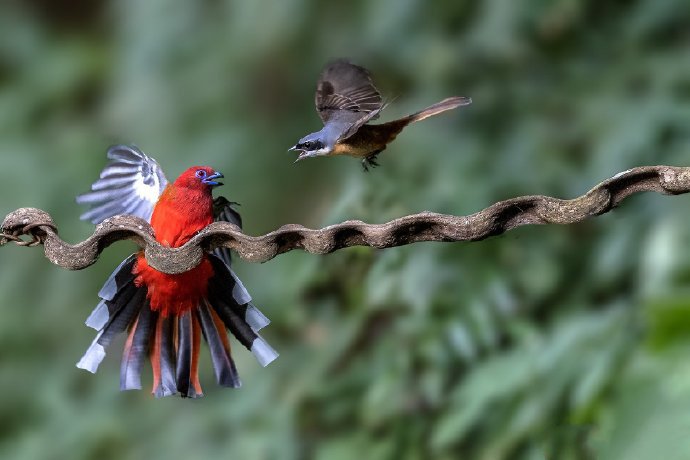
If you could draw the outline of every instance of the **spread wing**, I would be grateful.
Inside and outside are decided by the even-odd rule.
[[[240,214],[231,206],[239,204],[237,203],[228,201],[225,197],[220,196],[215,199],[213,204],[215,221],[222,221],[229,222],[236,225],[242,229],[242,220]],[[231,265],[231,252],[229,248],[223,247],[214,250],[213,253],[225,263],[229,268]]]
[[[339,59],[327,65],[322,72],[319,79],[315,96],[316,109],[324,124],[337,117],[340,120],[344,119],[360,126],[365,122],[376,118],[384,106],[382,99],[372,80],[368,70],[342,59]]]
[[[79,218],[97,224],[110,217],[120,214],[127,214],[136,216],[149,221],[155,205],[161,193],[168,183],[162,170],[157,162],[145,154],[135,146],[118,145],[110,148],[107,153],[109,161],[100,174],[100,178],[92,184],[91,191],[80,195],[76,199],[77,203],[90,205],[90,209],[82,214]]]

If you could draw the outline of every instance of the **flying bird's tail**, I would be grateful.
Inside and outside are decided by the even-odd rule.
[[[468,97],[450,97],[428,107],[420,111],[399,119],[394,120],[386,123],[373,125],[368,124],[361,126],[353,138],[367,146],[363,149],[368,158],[373,158],[384,149],[388,143],[392,142],[403,129],[410,124],[458,107],[471,104],[472,100]]]
[[[445,99],[422,110],[404,118],[407,122],[407,124],[423,120],[429,117],[434,116],[446,111],[454,109],[458,107],[471,104],[472,100],[468,97],[451,97]]]
[[[167,315],[151,310],[147,296],[147,288],[135,286],[133,270],[137,257],[135,253],[125,260],[108,279],[99,293],[100,302],[85,322],[99,333],[76,366],[94,373],[105,356],[105,350],[119,333],[128,331],[121,365],[120,390],[141,389],[141,369],[146,356],[150,357],[153,373],[153,393],[157,398],[178,393],[184,397],[199,397],[203,395],[198,376],[199,349],[202,335],[208,344],[218,385],[238,388],[241,384],[231,353],[227,330],[252,352],[261,365],[265,366],[279,356],[257,332],[270,322],[251,302],[251,298],[240,281],[228,266],[216,257],[208,255],[214,271],[208,287],[208,298],[202,299],[198,306],[189,311]]]

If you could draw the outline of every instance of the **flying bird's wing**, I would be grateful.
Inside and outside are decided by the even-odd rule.
[[[325,125],[332,120],[351,126],[341,136],[339,140],[349,137],[363,124],[378,117],[379,113],[385,106],[380,94],[374,85],[368,70],[342,59],[329,63],[321,73],[317,86],[315,97],[316,110]]]
[[[100,174],[100,178],[92,184],[91,191],[80,195],[76,199],[77,203],[90,205],[90,209],[82,214],[79,218],[97,224],[110,217],[120,214],[127,214],[136,216],[149,221],[155,205],[160,195],[168,182],[160,166],[154,159],[147,156],[135,146],[117,145],[108,149],[107,156],[110,160]]]

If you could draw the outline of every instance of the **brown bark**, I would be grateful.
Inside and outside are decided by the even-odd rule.
[[[119,240],[130,239],[144,249],[150,265],[165,273],[178,273],[186,271],[198,264],[204,252],[222,246],[230,247],[242,258],[251,262],[265,262],[280,254],[296,249],[302,249],[315,254],[326,254],[345,247],[364,246],[387,248],[423,241],[455,242],[460,241],[476,241],[500,234],[518,226],[534,224],[572,224],[610,211],[631,194],[648,191],[670,195],[690,192],[690,167],[646,166],[622,172],[596,186],[584,195],[568,201],[541,195],[519,197],[502,201],[469,216],[456,216],[426,212],[402,217],[383,224],[369,224],[359,221],[349,221],[316,230],[293,224],[285,225],[265,235],[255,237],[244,234],[237,226],[226,222],[215,222],[204,229],[180,249],[163,247],[155,241],[150,227],[144,220],[131,216],[115,216],[98,225],[93,235],[81,243],[71,245],[59,239],[53,219],[45,212],[34,208],[21,208],[7,215],[2,225],[1,246],[11,241],[22,242],[21,235],[32,236],[32,245],[43,244],[46,256],[51,262],[62,267],[75,270],[82,269],[94,263],[104,248]]]

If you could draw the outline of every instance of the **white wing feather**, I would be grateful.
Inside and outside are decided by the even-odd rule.
[[[110,217],[120,214],[128,214],[149,220],[158,199],[168,182],[158,163],[152,158],[147,156],[135,146],[118,145],[110,148],[107,153],[109,161],[102,171],[98,180],[92,184],[91,191],[80,195],[76,199],[78,203],[90,205],[90,209],[82,214],[80,218],[97,224]]]

